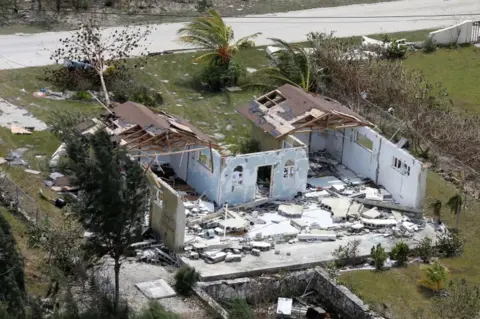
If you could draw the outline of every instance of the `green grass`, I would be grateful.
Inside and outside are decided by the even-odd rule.
[[[433,83],[441,83],[443,87],[447,89],[449,97],[452,101],[454,106],[465,110],[474,114],[480,114],[480,91],[477,84],[480,83],[480,50],[473,46],[455,49],[440,49],[430,54],[425,54],[418,52],[410,55],[404,62],[408,68],[421,70],[429,81]]]

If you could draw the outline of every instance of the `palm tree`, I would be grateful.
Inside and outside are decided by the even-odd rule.
[[[437,220],[437,222],[441,222],[441,216],[442,202],[439,200],[437,200],[431,204],[430,207],[432,209],[433,213]]]
[[[273,58],[274,66],[265,68],[254,73],[260,79],[259,83],[251,86],[264,87],[268,86],[272,87],[276,87],[276,84],[285,84],[287,83],[297,87],[307,92],[315,92],[317,85],[317,73],[322,70],[317,68],[315,62],[314,64],[307,49],[298,45],[288,43],[283,40],[275,38],[269,38],[274,44],[281,49],[274,53],[273,54]]]
[[[256,37],[262,33],[256,33],[242,38],[234,42],[234,33],[231,27],[226,25],[219,13],[211,8],[205,16],[199,17],[182,28],[178,30],[179,40],[185,44],[208,52],[195,59],[198,61],[215,61],[223,64],[228,65],[236,52],[245,47],[253,46],[254,42],[251,39]]]
[[[423,272],[425,278],[419,282],[432,289],[437,291],[441,289],[448,278],[448,269],[443,265],[437,262],[436,261],[433,265],[423,266],[421,268]]]
[[[450,198],[446,204],[450,209],[452,213],[456,216],[456,225],[455,227],[458,232],[459,226],[459,220],[460,214],[463,204],[463,202],[461,194],[456,194]]]

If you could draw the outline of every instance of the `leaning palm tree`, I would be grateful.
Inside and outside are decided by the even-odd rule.
[[[450,209],[452,213],[456,216],[456,223],[455,227],[458,232],[459,226],[459,219],[461,211],[463,204],[463,202],[461,194],[456,194],[450,198],[446,204]]]
[[[212,9],[208,11],[206,16],[199,17],[182,28],[178,30],[179,40],[186,45],[194,47],[207,52],[196,58],[197,61],[215,61],[223,64],[228,65],[235,53],[243,48],[253,46],[254,44],[253,39],[262,33],[257,33],[244,37],[234,42],[234,33],[231,27],[227,25],[217,11]]]
[[[422,284],[429,288],[437,291],[441,289],[448,278],[448,269],[443,265],[437,262],[433,264],[427,266],[425,265],[421,267],[424,277],[420,282]]]
[[[317,87],[318,72],[322,69],[318,69],[313,61],[307,48],[294,44],[290,44],[281,39],[273,38],[269,38],[279,50],[273,53],[271,57],[274,66],[264,68],[254,73],[259,84],[253,84],[248,86],[266,88],[275,87],[282,84],[290,84],[299,88],[307,92],[314,92]]]
[[[442,203],[440,200],[437,200],[431,204],[430,205],[431,210],[432,208],[433,214],[437,220],[437,222],[441,222],[441,215]]]

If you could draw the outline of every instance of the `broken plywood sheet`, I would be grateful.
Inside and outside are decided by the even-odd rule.
[[[176,295],[175,291],[162,279],[158,279],[158,280],[146,282],[139,283],[135,285],[147,298],[152,299],[160,299],[165,298],[172,297]]]
[[[32,134],[32,132],[22,127],[12,124],[11,127],[11,133],[14,134],[23,135],[27,135]]]
[[[334,219],[344,219],[349,215],[357,215],[360,209],[361,205],[351,201],[346,198],[341,197],[337,198],[326,198],[321,200],[322,204],[330,206],[332,211]]]

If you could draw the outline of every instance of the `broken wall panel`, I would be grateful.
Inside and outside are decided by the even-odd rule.
[[[258,167],[272,165],[272,176],[270,194],[270,199],[289,199],[295,196],[299,192],[305,192],[307,176],[309,166],[306,147],[298,147],[296,148],[285,148],[280,150],[235,156],[225,157],[221,177],[220,192],[221,196],[219,200],[220,205],[226,202],[233,205],[245,203],[254,200],[256,195],[257,179],[257,175]],[[235,169],[240,166],[242,170],[243,179],[242,184],[234,184],[232,177]],[[285,170],[286,166],[290,166],[293,162],[293,168],[288,170],[285,177]]]
[[[326,142],[326,149],[329,154],[335,159],[340,162],[342,161],[343,145],[344,135],[343,131],[333,130],[329,130],[325,133],[327,133]]]
[[[166,246],[175,251],[180,250],[183,246],[184,242],[186,222],[185,209],[183,202],[178,193],[167,184],[159,179],[157,180],[159,187],[152,185],[152,196],[150,224],[151,227],[154,232],[162,237]]]
[[[384,187],[391,193],[394,199],[402,205],[418,208],[422,208],[425,195],[426,185],[427,169],[423,163],[403,149],[398,147],[379,134],[367,127],[359,127],[345,130],[345,138],[343,144],[343,150],[342,163],[356,173],[365,177],[372,179],[375,183]]]

